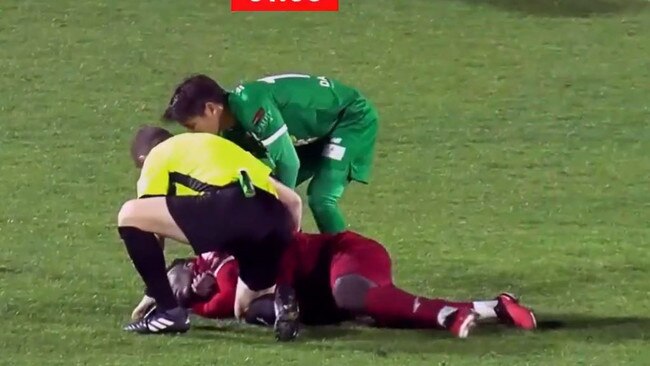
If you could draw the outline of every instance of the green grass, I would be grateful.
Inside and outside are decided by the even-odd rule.
[[[230,14],[226,0],[171,1],[3,0],[0,6],[0,195],[0,364],[13,365],[325,365],[615,365],[648,363],[650,323],[649,177],[650,10],[642,0],[408,0],[343,0],[339,14]],[[383,123],[372,185],[352,187],[342,202],[352,227],[385,243],[395,258],[397,283],[426,295],[459,298],[492,296],[502,290],[514,291],[539,312],[541,321],[562,321],[562,326],[529,334],[492,327],[479,328],[474,338],[459,342],[440,332],[381,331],[361,328],[308,329],[299,343],[276,345],[269,332],[232,324],[204,325],[181,337],[136,337],[120,331],[142,289],[115,231],[115,216],[121,202],[133,196],[136,173],[130,164],[127,150],[131,134],[139,124],[156,122],[175,82],[190,72],[207,72],[232,87],[238,80],[287,71],[300,71],[335,76],[361,88],[380,108]]]

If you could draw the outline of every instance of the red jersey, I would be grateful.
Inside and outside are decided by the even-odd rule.
[[[369,267],[371,272],[375,267],[382,268],[387,266],[372,253],[378,253],[379,258],[389,258],[383,246],[373,240],[352,232],[344,232],[336,234],[315,234],[297,233],[285,253],[277,282],[289,284],[296,289],[302,321],[307,324],[328,324],[352,318],[350,314],[341,310],[336,306],[332,293],[332,282],[339,273],[358,272],[367,273]],[[212,270],[217,282],[218,292],[208,301],[194,305],[192,309],[198,315],[210,318],[230,318],[234,316],[234,306],[236,286],[238,278],[238,265],[232,256],[221,262],[216,254],[205,254],[195,259],[195,276],[203,271]],[[350,254],[354,257],[371,259],[371,266],[361,266],[348,262],[349,258],[341,254]],[[375,279],[370,274],[368,278]],[[381,279],[374,282],[380,283]]]
[[[231,256],[224,258],[213,252],[209,252],[197,257],[193,260],[194,264],[194,277],[209,271],[211,275],[215,277],[217,288],[217,292],[207,301],[195,303],[192,307],[193,313],[203,317],[210,318],[225,319],[234,317],[234,309],[236,286],[238,278],[239,268],[236,260]]]

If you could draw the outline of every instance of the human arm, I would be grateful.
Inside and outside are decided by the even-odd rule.
[[[272,168],[276,177],[284,184],[290,188],[295,188],[300,162],[282,115],[274,102],[264,95],[255,95],[242,88],[229,99],[229,105],[236,119],[244,130],[252,134],[266,150],[267,160],[268,165]]]
[[[300,196],[294,191],[277,180],[273,178],[269,178],[275,189],[278,194],[278,198],[285,206],[289,212],[293,220],[293,227],[295,231],[299,231],[301,229],[302,215],[302,200]]]
[[[196,314],[208,318],[225,319],[234,317],[234,308],[236,287],[238,276],[238,268],[236,260],[230,260],[219,269],[214,276],[216,283],[217,292],[213,294],[208,300],[196,302],[192,307],[192,311]]]
[[[273,140],[268,139],[261,142],[266,146],[268,153],[268,160],[272,165],[273,172],[275,177],[286,186],[291,189],[295,188],[298,174],[300,166],[300,162],[296,151],[294,147],[285,125],[285,129],[277,131],[283,133]]]

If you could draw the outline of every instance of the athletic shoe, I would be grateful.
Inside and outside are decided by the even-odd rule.
[[[471,309],[467,308],[459,308],[458,310],[448,316],[446,323],[448,324],[447,328],[455,337],[460,338],[467,338],[470,332],[476,325],[476,321],[479,315]]]
[[[159,311],[154,308],[142,319],[131,323],[123,328],[125,331],[143,334],[181,333],[184,333],[188,331],[190,327],[190,321],[188,313],[185,309],[178,307],[177,308],[165,311]]]
[[[517,298],[511,294],[507,293],[502,293],[497,298],[498,303],[495,309],[495,311],[500,322],[519,328],[527,330],[535,329],[537,325],[535,316],[532,310],[520,304]]]
[[[297,337],[299,330],[299,311],[295,291],[295,290],[290,287],[277,285],[275,292],[275,298],[274,303],[276,319],[274,325],[275,336],[278,341],[284,342],[293,340]]]

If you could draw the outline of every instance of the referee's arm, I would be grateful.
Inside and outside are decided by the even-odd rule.
[[[299,195],[294,191],[278,181],[272,178],[269,178],[277,191],[279,200],[284,204],[289,211],[292,217],[295,231],[299,231],[301,227],[302,217],[302,201]]]

